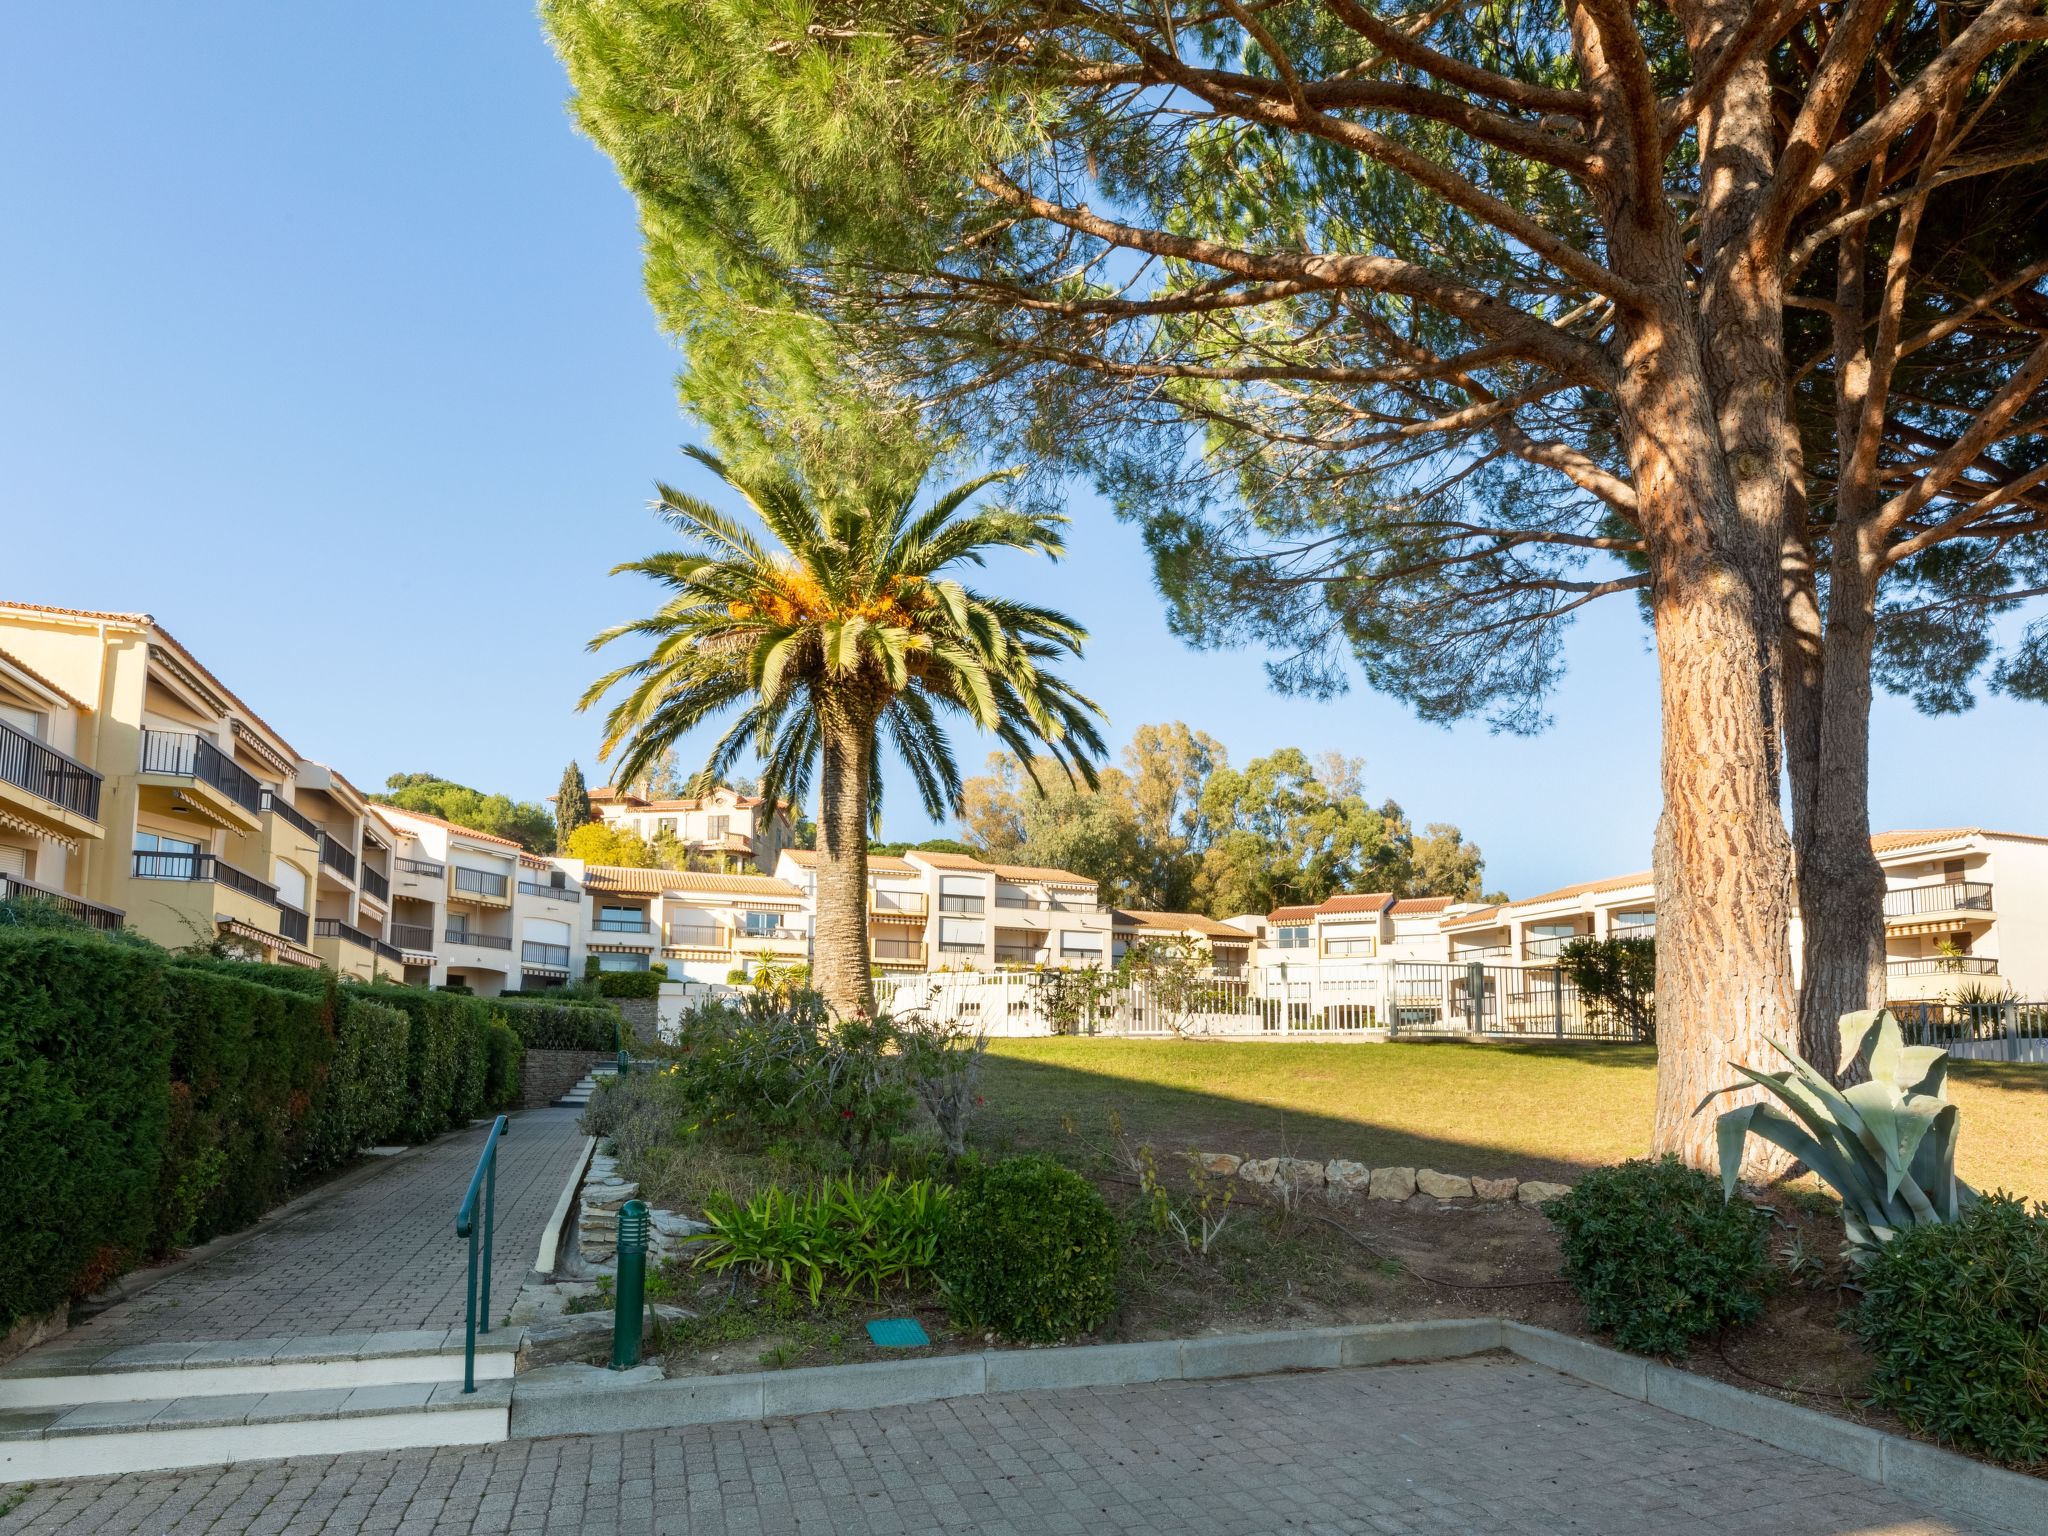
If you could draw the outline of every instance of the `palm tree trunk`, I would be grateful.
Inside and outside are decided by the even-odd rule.
[[[835,1015],[843,1017],[872,1011],[867,904],[867,849],[871,787],[869,779],[874,720],[851,700],[821,699],[819,705],[822,742],[814,960],[814,983]]]

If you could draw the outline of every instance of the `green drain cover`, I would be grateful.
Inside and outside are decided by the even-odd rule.
[[[868,1321],[866,1331],[874,1344],[883,1348],[913,1348],[929,1345],[930,1339],[918,1321],[914,1317]]]

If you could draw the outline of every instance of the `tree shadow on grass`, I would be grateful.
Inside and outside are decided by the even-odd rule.
[[[1259,1156],[1292,1155],[1320,1161],[1343,1157],[1371,1166],[1428,1166],[1448,1173],[1571,1179],[1598,1165],[1645,1153],[1649,1144],[1653,1055],[1645,1048],[1544,1044],[1402,1046],[1089,1040],[1005,1043],[983,1063],[985,1100],[975,1139],[992,1150],[1082,1155],[1110,1140],[1112,1116],[1128,1138],[1166,1152],[1189,1148]]]
[[[1952,1060],[1950,1067],[1951,1076],[1961,1081],[2016,1093],[2048,1094],[2048,1063],[2005,1063],[1976,1060]]]

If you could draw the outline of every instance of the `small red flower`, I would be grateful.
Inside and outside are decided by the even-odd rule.
[[[977,1095],[973,1101],[976,1107],[980,1107],[985,1105],[986,1101],[984,1097]]]
[[[841,1119],[853,1119],[853,1111],[850,1109],[842,1109],[841,1114]]]

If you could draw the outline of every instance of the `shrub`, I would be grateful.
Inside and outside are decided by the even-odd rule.
[[[171,1022],[162,1000],[162,957],[60,929],[36,931],[23,928],[0,929],[0,1141],[7,1168],[0,1189],[0,1331],[22,1317],[42,1314],[114,1277],[145,1251],[153,1231],[167,1120]]]
[[[323,1166],[334,1166],[362,1147],[397,1139],[407,1118],[407,1068],[410,1022],[404,1011],[350,988],[338,994],[335,1046],[324,1113],[314,1157]]]
[[[601,995],[606,998],[629,999],[645,999],[658,997],[661,985],[667,977],[651,969],[643,971],[599,971],[593,976]]]
[[[1047,1158],[1027,1157],[967,1169],[948,1207],[940,1243],[939,1276],[955,1321],[1024,1342],[1050,1342],[1092,1331],[1108,1318],[1116,1306],[1121,1251],[1117,1222],[1097,1191],[1085,1179]]]
[[[1657,1161],[1634,1160],[1588,1173],[1568,1194],[1543,1207],[1561,1236],[1566,1274],[1586,1308],[1589,1326],[1612,1335],[1619,1347],[1644,1354],[1679,1354],[1696,1337],[1757,1316],[1770,1274],[1767,1246],[1768,1215],[1744,1203],[1726,1201],[1714,1179],[1669,1156]]]
[[[607,1004],[501,997],[491,1000],[527,1049],[586,1050],[608,1052],[618,1049],[619,1010]]]
[[[484,1110],[497,1111],[516,1103],[520,1094],[524,1047],[519,1036],[503,1018],[492,1018],[485,1033]]]
[[[1872,1256],[1860,1275],[1865,1299],[1848,1323],[1879,1355],[1873,1398],[1912,1428],[2003,1462],[2036,1465],[2048,1457],[2048,1202],[2030,1211],[2021,1200],[1995,1194],[1967,1208],[1956,1222],[1904,1231]]]
[[[1655,1042],[1656,939],[1652,938],[1616,936],[1575,938],[1564,945],[1557,958],[1565,980],[1575,988],[1592,1017],[1627,1026],[1640,1041]]]
[[[721,1191],[707,1198],[704,1217],[712,1230],[688,1240],[697,1244],[697,1263],[716,1272],[736,1265],[791,1286],[802,1284],[815,1306],[828,1282],[843,1282],[847,1294],[865,1288],[878,1298],[885,1286],[904,1285],[927,1279],[935,1268],[948,1189],[924,1179],[898,1185],[892,1175],[863,1188],[850,1175],[798,1194],[771,1186],[744,1203]]]

